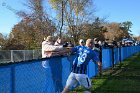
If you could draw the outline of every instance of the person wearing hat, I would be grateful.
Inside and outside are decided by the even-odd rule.
[[[84,40],[82,39],[79,40],[79,45],[82,46],[86,45],[85,44]]]

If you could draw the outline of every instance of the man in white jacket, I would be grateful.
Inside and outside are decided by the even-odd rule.
[[[63,52],[65,51],[65,47],[64,49],[63,45],[57,45],[59,44],[55,45],[54,44],[54,40],[52,36],[48,36],[42,43],[42,58],[51,57],[51,56],[55,56],[63,54]],[[58,41],[57,42],[58,44]],[[59,43],[60,43],[60,42],[59,41]]]
[[[47,84],[47,86],[44,90],[47,92],[51,91],[52,93],[56,93],[62,90],[63,89],[63,85],[61,81],[62,81],[62,67],[61,58],[56,58],[56,60],[51,59],[47,59],[43,61],[42,60],[42,65],[46,70],[47,76],[45,77],[49,77],[48,76],[52,78]],[[64,55],[65,52],[66,54],[67,49],[62,45],[61,44],[61,40],[59,37],[54,44],[54,38],[52,36],[48,36],[42,43],[42,58],[46,58],[46,57],[48,58],[54,56]],[[54,89],[52,88],[51,87],[53,81]],[[58,72],[60,74],[55,74]],[[56,69],[58,70],[55,70]]]

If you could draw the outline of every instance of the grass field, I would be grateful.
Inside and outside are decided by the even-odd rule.
[[[133,56],[127,59],[122,62],[121,63],[121,64],[115,66],[115,67],[108,70],[104,71],[102,76],[97,76],[93,78],[95,79],[92,79],[92,93],[140,93],[140,53],[138,53]],[[80,87],[76,89],[72,92],[70,93],[84,93],[84,88]]]

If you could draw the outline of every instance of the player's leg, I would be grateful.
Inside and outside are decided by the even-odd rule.
[[[78,74],[77,73],[76,78],[79,82],[81,86],[85,87],[86,90],[85,93],[92,93],[90,92],[91,90],[91,86],[92,88],[91,83],[91,82],[87,75],[83,74]]]
[[[76,86],[77,88],[78,82],[75,78],[75,73],[71,73],[68,78],[66,84],[65,88],[63,89],[62,93],[69,93],[69,91],[75,88]]]

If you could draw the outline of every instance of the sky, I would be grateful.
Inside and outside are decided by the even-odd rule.
[[[95,15],[99,17],[103,18],[105,17],[108,22],[116,22],[118,23],[127,21],[131,21],[133,24],[131,29],[132,31],[132,35],[133,33],[135,37],[136,36],[140,35],[140,5],[140,0],[94,0],[94,4],[96,8],[96,10]],[[23,6],[23,2],[27,1],[25,0],[0,0],[0,33],[5,34],[5,35],[10,33],[14,25],[18,23],[21,20],[15,13],[20,10],[23,10],[27,7]],[[46,1],[48,0],[44,0]]]
[[[94,3],[97,9],[96,10],[96,15],[100,17],[106,17],[109,22],[118,22],[118,23],[127,21],[131,21],[133,25],[132,26],[131,31],[132,29],[132,34],[134,34],[136,36],[140,35],[140,0],[95,0],[95,3]]]

